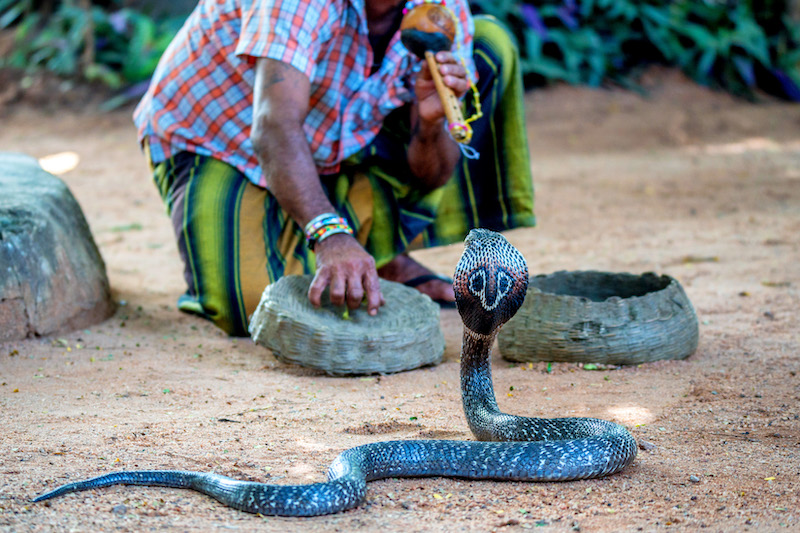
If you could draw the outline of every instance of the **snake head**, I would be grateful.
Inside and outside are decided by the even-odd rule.
[[[516,313],[523,301],[527,290],[528,278],[527,264],[522,254],[499,233],[483,229],[475,229],[470,232],[465,241],[465,249],[455,271],[454,278],[454,288],[457,306],[465,326],[471,331],[484,335],[493,333]]]

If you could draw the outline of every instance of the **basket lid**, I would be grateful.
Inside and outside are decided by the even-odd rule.
[[[280,361],[322,370],[333,375],[351,375],[398,372],[441,362],[444,351],[444,340],[439,321],[439,307],[427,296],[416,290],[394,282],[379,280],[386,303],[375,316],[369,316],[365,306],[349,311],[349,317],[344,317],[345,306],[335,306],[331,304],[328,290],[323,291],[321,308],[312,307],[307,295],[313,276],[299,276],[286,276],[266,288],[257,309],[251,317],[249,329],[254,342],[271,350]]]

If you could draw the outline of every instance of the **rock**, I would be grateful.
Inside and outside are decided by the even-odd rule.
[[[104,264],[79,205],[63,182],[40,167],[36,159],[19,154],[0,153],[0,269],[0,342],[50,334],[81,328],[100,322],[112,314],[114,310]]]
[[[127,513],[127,506],[123,504],[119,504],[112,507],[111,512],[118,515],[123,515]]]
[[[656,449],[657,447],[656,445],[647,441],[642,440],[638,440],[638,445],[639,449],[646,451],[652,451]]]

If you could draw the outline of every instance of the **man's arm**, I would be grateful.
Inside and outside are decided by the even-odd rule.
[[[264,172],[268,188],[285,211],[302,227],[319,214],[336,212],[323,190],[303,128],[303,123],[307,114],[310,94],[310,82],[304,74],[287,64],[276,60],[262,58],[257,61],[253,103],[254,113],[251,137],[256,155]],[[373,316],[383,302],[374,260],[353,237],[345,234],[336,234],[315,245],[317,272],[309,290],[309,301],[316,306],[321,305],[321,295],[326,286],[330,285],[331,302],[335,305],[347,304],[350,308],[358,307],[366,295],[368,311]]]

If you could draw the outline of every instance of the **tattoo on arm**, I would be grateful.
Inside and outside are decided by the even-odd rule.
[[[263,84],[264,87],[268,87],[284,81],[286,78],[285,74],[287,69],[292,67],[285,63],[276,61],[272,64],[274,68],[271,68],[267,74]]]

